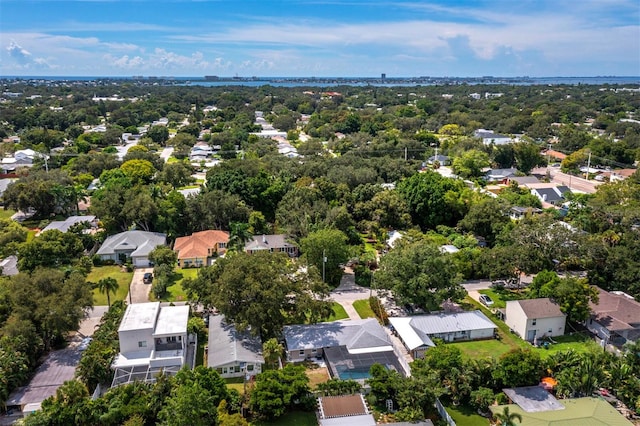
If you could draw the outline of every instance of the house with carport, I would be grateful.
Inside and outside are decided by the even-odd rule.
[[[390,317],[389,321],[394,333],[398,336],[409,353],[416,359],[423,358],[427,349],[436,346],[432,339],[437,338],[447,342],[453,342],[471,340],[489,339],[494,338],[497,326],[479,310],[472,311],[445,313],[404,317]]]
[[[507,301],[505,311],[505,322],[507,326],[524,340],[532,342],[548,337],[562,336],[565,332],[566,316],[557,304],[548,298],[536,298],[538,299],[517,300]]]
[[[262,372],[265,361],[262,352],[262,345],[259,338],[251,335],[248,331],[239,332],[232,323],[226,321],[223,315],[210,315],[209,320],[208,355],[207,363],[208,367],[216,369],[222,378],[253,376]]]

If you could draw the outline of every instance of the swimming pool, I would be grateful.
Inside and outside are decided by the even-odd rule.
[[[340,379],[345,380],[353,380],[366,379],[370,378],[369,368],[353,368],[351,369],[345,366],[341,365],[337,365],[335,368]]]

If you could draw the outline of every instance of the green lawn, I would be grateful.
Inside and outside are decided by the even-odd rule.
[[[347,313],[343,307],[339,303],[335,302],[333,302],[332,306],[333,314],[326,320],[327,322],[350,318],[349,317]]]
[[[590,337],[588,335],[580,333],[573,333],[575,334],[555,337],[553,339],[556,343],[549,345],[548,349],[540,348],[537,349],[543,358],[550,356],[553,354],[558,352],[572,350],[579,353],[583,353],[599,349],[598,344]]]
[[[12,210],[6,210],[3,208],[1,209],[0,210],[0,219],[10,219],[12,215],[16,213],[16,211]]]
[[[229,389],[233,389],[237,390],[242,396],[244,393],[244,378],[242,377],[237,377],[233,378],[226,378],[224,379]]]
[[[118,281],[119,287],[115,295],[114,294],[110,294],[111,301],[120,300],[125,300],[128,293],[129,287],[133,276],[133,272],[123,272],[120,266],[112,265],[114,266],[107,266],[93,267],[87,278],[88,282],[96,283],[100,280],[107,277],[113,277]],[[107,305],[107,299],[106,295],[101,293],[96,289],[93,290],[94,300],[94,305],[98,306],[103,305]]]
[[[369,303],[369,299],[365,299],[361,300],[358,300],[353,303],[353,307],[361,318],[376,318],[375,314],[371,308]]]
[[[185,292],[181,284],[184,279],[188,278],[195,279],[197,276],[199,269],[197,268],[177,268],[173,273],[171,277],[171,281],[167,289],[166,295],[160,300],[167,302],[183,301],[187,300],[186,292]],[[157,300],[151,291],[150,296],[150,300]]]
[[[269,425],[288,426],[317,426],[318,422],[316,416],[314,412],[309,412],[295,411],[286,414],[279,418],[275,420],[267,422],[265,421],[258,421],[249,423],[253,426],[265,426]]]
[[[470,359],[477,358],[498,358],[503,354],[514,348],[499,340],[493,339],[491,340],[483,340],[463,342],[449,343],[449,345],[456,347],[462,351],[463,356]]]
[[[502,321],[496,317],[485,307],[478,302],[467,296],[464,301],[474,309],[479,309],[497,325],[500,340],[487,340],[451,343],[460,349],[466,358],[492,357],[496,358],[512,349],[518,348],[531,349],[539,352],[544,359],[554,353],[562,351],[573,350],[580,353],[589,351],[598,346],[588,336],[579,333],[569,336],[554,337],[555,344],[551,344],[548,349],[540,348],[534,348],[530,343],[526,342],[510,331],[508,326]]]
[[[520,300],[524,298],[524,293],[518,293],[507,289],[498,291],[491,289],[484,290],[479,290],[479,293],[488,295],[494,302],[493,308],[506,308],[506,301],[515,300]]]
[[[489,422],[488,418],[483,417],[478,414],[475,410],[470,407],[466,406],[446,406],[447,411],[456,423],[457,426],[488,426]]]

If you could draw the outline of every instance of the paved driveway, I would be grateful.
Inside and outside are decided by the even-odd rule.
[[[331,292],[330,296],[335,301],[342,305],[349,316],[350,319],[360,319],[360,317],[354,308],[352,303],[357,300],[368,299],[371,294],[376,295],[376,291],[374,290],[370,293],[370,289],[359,286],[355,284],[355,277],[353,272],[348,266],[345,270],[339,286]]]
[[[126,300],[127,303],[140,303],[149,302],[149,293],[153,284],[143,284],[143,276],[145,272],[153,273],[153,268],[136,268],[131,282],[130,289],[130,296],[128,293]]]

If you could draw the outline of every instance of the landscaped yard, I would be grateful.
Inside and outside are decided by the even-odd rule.
[[[484,340],[450,343],[449,345],[454,346],[461,350],[464,356],[470,359],[477,358],[486,358],[490,357],[494,358],[498,358],[503,354],[514,348],[499,340],[493,339],[491,340]]]
[[[365,299],[361,300],[358,300],[353,303],[353,307],[361,318],[376,318],[375,314],[371,308],[369,303],[369,299]]]
[[[173,273],[171,277],[171,281],[167,289],[166,295],[160,300],[168,302],[183,301],[187,300],[186,292],[185,292],[181,284],[184,279],[188,278],[195,279],[197,276],[199,269],[197,268],[177,268]],[[152,291],[149,296],[151,300],[156,300]]]
[[[321,367],[314,363],[309,362],[305,364],[307,368],[306,370],[306,374],[309,379],[309,385],[312,390],[315,389],[318,384],[326,382],[331,378],[326,367]]]
[[[95,283],[104,278],[110,277],[114,278],[118,281],[119,287],[115,294],[110,294],[111,302],[118,300],[125,300],[128,293],[129,287],[133,276],[133,272],[124,272],[121,266],[114,265],[112,266],[107,266],[93,267],[87,278],[87,281]],[[107,305],[107,299],[106,295],[99,292],[97,288],[93,290],[94,302],[95,306]]]
[[[328,322],[340,320],[349,318],[348,314],[347,313],[343,307],[339,303],[335,302],[333,302],[332,306],[333,314],[327,319],[325,320]]]
[[[486,418],[479,415],[475,410],[470,407],[466,406],[454,406],[446,406],[447,411],[456,423],[457,426],[489,426],[489,420]]]
[[[238,377],[234,378],[226,378],[224,379],[226,383],[228,388],[237,390],[241,395],[244,394],[244,378],[242,377]]]
[[[570,336],[561,336],[552,338],[556,343],[551,344],[548,349],[541,348],[536,348],[510,331],[508,326],[504,322],[497,318],[485,307],[478,302],[467,296],[465,302],[480,310],[497,325],[500,340],[486,340],[454,343],[462,352],[465,357],[469,358],[488,357],[490,356],[496,358],[512,349],[518,348],[531,349],[539,352],[542,357],[545,358],[556,352],[569,350],[571,349],[577,352],[586,352],[591,349],[596,345],[588,335],[576,333]]]

